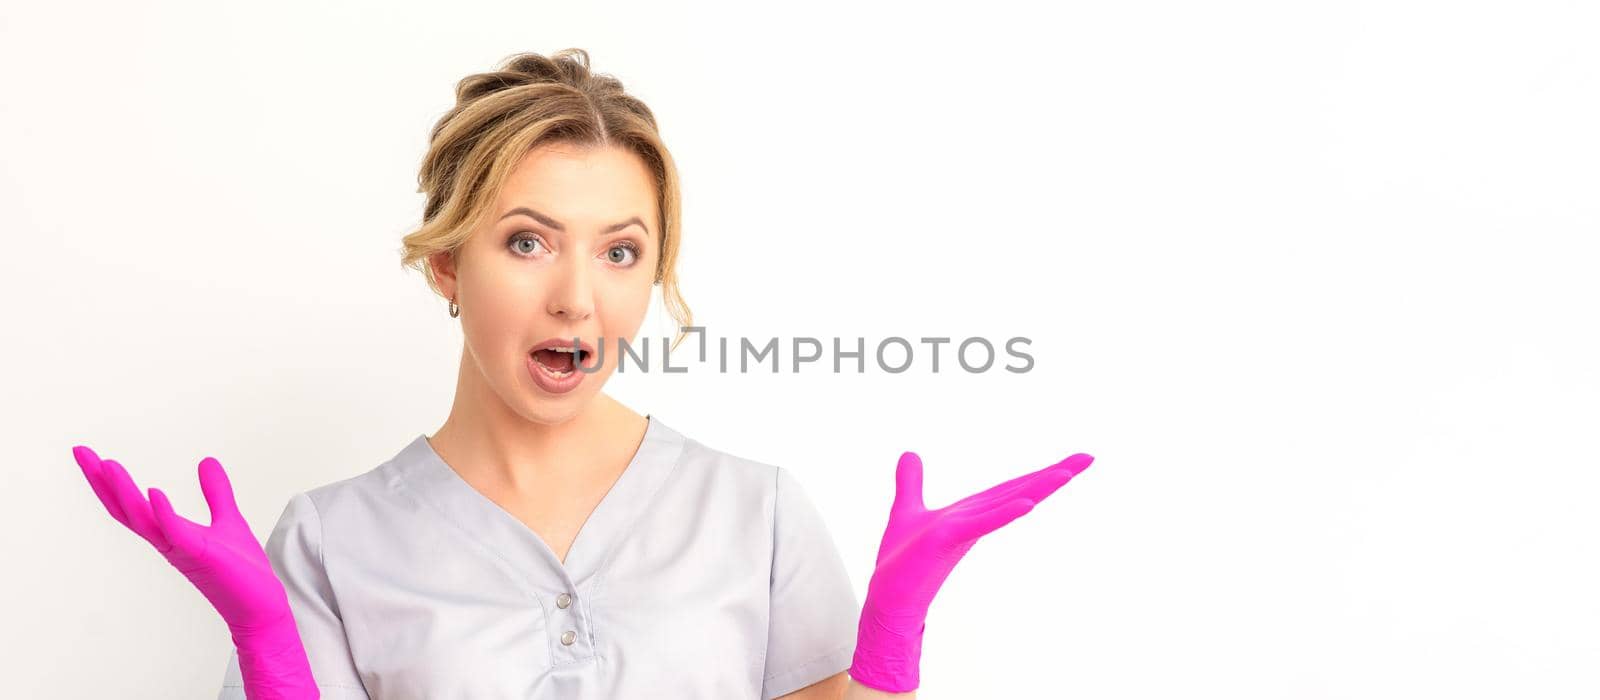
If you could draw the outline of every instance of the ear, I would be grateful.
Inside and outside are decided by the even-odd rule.
[[[454,253],[447,251],[432,254],[428,256],[428,263],[441,290],[447,299],[453,299],[456,295],[456,261]]]

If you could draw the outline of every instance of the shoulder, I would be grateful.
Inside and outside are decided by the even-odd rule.
[[[321,484],[293,494],[285,508],[285,518],[323,521],[356,511],[367,512],[393,498],[385,495],[394,492],[394,483],[406,471],[415,469],[419,449],[427,446],[420,434],[379,462],[358,473]],[[330,471],[337,470],[337,465],[329,465]]]
[[[783,520],[784,511],[793,509],[795,496],[804,498],[790,469],[765,456],[732,451],[712,441],[680,436],[671,431],[674,436],[681,437],[682,448],[677,457],[665,496],[675,502],[689,503],[698,509],[722,513],[736,522],[745,523],[750,531],[772,532],[774,523]]]
[[[392,458],[362,473],[323,484],[307,490],[300,494],[308,504],[321,513],[333,512],[347,507],[349,503],[370,498],[372,492],[381,490],[384,470],[392,466]]]
[[[787,478],[788,470],[766,459],[751,455],[735,453],[695,438],[683,437],[682,448],[675,470],[680,473],[680,478],[708,486],[715,484],[726,486],[732,485],[749,492],[775,493],[780,481]]]
[[[763,458],[731,452],[693,438],[683,438],[683,451],[675,471],[680,472],[679,479],[701,494],[710,496],[727,495],[744,504],[758,504],[769,519],[789,511],[811,511],[813,504],[808,492],[794,470]]]
[[[292,494],[282,508],[272,535],[279,549],[300,548],[320,562],[359,554],[370,548],[369,544],[385,535],[400,537],[406,533],[406,523],[416,519],[408,517],[408,512],[417,510],[408,506],[403,492],[394,485],[403,468],[415,460],[416,440],[362,471],[352,474],[335,460],[321,466],[329,472],[344,471],[347,475]]]

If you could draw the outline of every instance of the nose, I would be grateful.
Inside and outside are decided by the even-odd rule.
[[[593,312],[593,290],[591,277],[594,273],[590,261],[580,256],[564,256],[560,263],[552,268],[550,279],[551,287],[548,291],[547,313],[568,321],[587,320]]]

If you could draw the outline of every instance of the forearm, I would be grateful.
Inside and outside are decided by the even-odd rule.
[[[902,693],[893,693],[879,690],[866,686],[851,678],[841,700],[913,700],[916,696],[916,690]]]
[[[319,700],[320,692],[314,681],[308,658],[291,618],[269,629],[249,635],[233,634],[244,687],[249,700]]]
[[[849,681],[842,700],[874,700],[914,698],[918,681],[922,642],[921,631],[915,636],[902,636],[894,634],[878,624],[873,623],[875,606],[873,597],[869,595],[858,624],[857,645],[848,677]],[[899,689],[899,693],[861,683],[857,675],[877,685]]]

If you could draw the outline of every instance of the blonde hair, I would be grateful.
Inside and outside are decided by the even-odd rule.
[[[571,47],[548,56],[523,52],[504,59],[494,71],[469,75],[456,83],[456,104],[434,126],[418,177],[418,192],[427,194],[422,226],[403,237],[403,265],[423,272],[431,289],[444,296],[427,258],[439,252],[455,253],[486,218],[503,183],[523,156],[536,147],[557,142],[586,146],[619,146],[638,156],[655,178],[659,214],[660,250],[654,282],[661,285],[668,313],[682,326],[692,325],[692,315],[679,290],[676,266],[680,235],[680,188],[675,164],[661,139],[652,111],[640,100],[626,93],[621,82],[613,76],[590,72],[588,53]],[[685,336],[681,330],[673,346]]]

